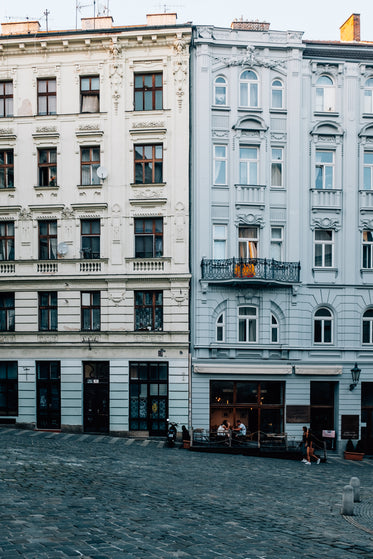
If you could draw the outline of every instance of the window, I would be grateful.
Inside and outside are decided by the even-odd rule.
[[[362,246],[363,250],[362,260],[363,258],[362,265],[363,269],[373,269],[373,231],[369,230],[363,230],[363,242]]]
[[[51,78],[49,79],[38,79],[37,82],[38,106],[38,115],[52,115],[56,114],[56,78]]]
[[[14,293],[0,293],[0,331],[4,332],[9,331],[15,331],[15,304]]]
[[[18,416],[18,362],[4,362],[0,362],[0,416]]]
[[[96,146],[94,147],[87,147],[81,148],[81,185],[95,185],[100,184],[100,180],[97,174],[97,170],[100,165],[100,148]]]
[[[216,341],[219,342],[224,342],[225,340],[225,314],[221,313],[217,319],[216,322]]]
[[[272,104],[272,108],[276,109],[280,109],[283,108],[283,85],[282,81],[278,79],[274,79],[272,82],[272,95],[271,100]]]
[[[14,162],[13,149],[7,150],[0,150],[0,188],[14,188]]]
[[[362,343],[365,344],[373,344],[373,309],[369,309],[363,314],[362,335]]]
[[[363,180],[363,186],[364,190],[373,190],[373,152],[369,151],[365,151],[364,154]]]
[[[39,292],[39,331],[57,331],[57,292]]]
[[[333,80],[328,76],[324,75],[319,77],[316,83],[316,111],[325,112],[330,112],[335,110],[335,89]]]
[[[135,258],[155,258],[163,256],[163,218],[135,218],[134,226],[135,228]]]
[[[283,148],[272,148],[271,153],[272,157],[271,166],[271,187],[283,187]]]
[[[100,292],[81,292],[81,327],[82,331],[100,331],[101,324],[100,301]]]
[[[283,261],[283,227],[273,226],[275,227],[271,227],[271,258],[278,261]]]
[[[57,259],[57,221],[53,220],[54,221],[39,221],[39,259],[44,260]]]
[[[0,222],[0,261],[5,261],[14,260],[14,222]]]
[[[135,331],[163,331],[163,291],[135,291]]]
[[[240,184],[245,185],[258,185],[258,156],[259,150],[255,147],[240,147],[240,157],[239,180]]]
[[[246,70],[240,74],[240,106],[245,107],[258,107],[259,88],[257,75],[251,70]]]
[[[162,73],[156,73],[150,74],[135,74],[134,89],[134,105],[135,111],[141,111],[162,110],[163,106],[163,78]]]
[[[271,315],[271,343],[278,343],[279,341],[279,326],[277,318],[272,314]]]
[[[138,430],[148,431],[150,436],[156,436],[165,435],[167,431],[168,403],[168,362],[129,362],[129,426],[130,430],[140,431]]]
[[[99,102],[100,86],[100,81],[99,76],[89,76],[85,77],[80,77],[80,113],[98,113],[100,110]]]
[[[316,150],[316,166],[315,185],[316,189],[334,189],[334,152],[330,151]]]
[[[13,116],[13,81],[0,81],[0,118]]]
[[[252,227],[240,226],[238,233],[239,237],[238,241],[239,257],[246,259],[255,259],[258,255],[259,233],[258,227]]]
[[[238,341],[243,342],[248,342],[253,343],[257,341],[257,307],[246,306],[238,308]]]
[[[364,112],[367,113],[373,113],[373,77],[367,79],[365,83],[364,96]]]
[[[227,105],[227,82],[225,78],[221,76],[219,76],[215,79],[214,84],[214,104],[223,106]]]
[[[50,148],[48,149],[38,149],[38,169],[39,179],[38,186],[57,186],[57,152],[56,148]]]
[[[135,145],[134,153],[135,161],[135,183],[139,184],[162,183],[163,179],[163,145]]]
[[[328,344],[332,343],[332,314],[330,310],[326,308],[320,308],[315,312],[314,319],[314,342],[317,343]]]
[[[223,145],[214,145],[214,184],[219,185],[227,185],[227,146]]]
[[[221,260],[226,259],[226,253],[227,233],[227,229],[226,225],[213,225],[213,259]]]
[[[81,219],[81,257],[84,259],[96,259],[100,258],[100,219]]]
[[[314,255],[314,266],[322,268],[328,267],[332,267],[334,263],[334,234],[333,230],[316,229],[314,237],[315,248]]]

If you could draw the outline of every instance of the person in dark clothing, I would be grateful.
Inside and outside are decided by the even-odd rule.
[[[307,460],[306,465],[311,465],[311,460],[313,459],[318,464],[320,464],[320,458],[314,454],[314,437],[311,431],[311,429],[309,429],[307,433]]]
[[[182,440],[185,441],[190,441],[190,434],[187,428],[186,428],[184,424],[182,427]]]

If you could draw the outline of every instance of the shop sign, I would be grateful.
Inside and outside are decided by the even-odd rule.
[[[359,439],[359,415],[341,415],[341,439]]]
[[[309,423],[310,419],[310,406],[304,405],[287,405],[286,408],[286,423]]]

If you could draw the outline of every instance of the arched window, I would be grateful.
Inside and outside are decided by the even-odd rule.
[[[271,102],[272,108],[278,109],[283,108],[283,85],[282,81],[278,79],[274,79],[272,82],[272,89]]]
[[[246,70],[241,73],[240,78],[240,107],[258,107],[259,87],[258,78],[255,72],[251,70]]]
[[[225,340],[225,314],[221,313],[218,317],[216,321],[216,341],[219,342],[224,342]]]
[[[214,86],[214,104],[217,105],[227,105],[227,82],[225,78],[221,76],[219,76],[215,79]]]
[[[242,342],[246,342],[255,343],[257,340],[257,328],[258,324],[257,309],[256,307],[248,306],[244,306],[238,308],[238,341]]]
[[[271,342],[274,343],[278,343],[279,341],[279,324],[277,319],[274,314],[271,314]]]
[[[364,96],[364,112],[367,113],[373,113],[373,77],[367,79],[365,83]]]
[[[362,343],[365,344],[373,344],[373,309],[369,309],[364,313],[363,317],[362,332]]]
[[[323,75],[318,78],[316,85],[316,111],[326,112],[330,112],[335,111],[335,89],[333,80],[329,76]]]
[[[320,308],[315,312],[314,317],[314,343],[327,344],[331,344],[333,340],[332,339],[332,329],[333,317],[332,313],[329,309],[325,308]]]

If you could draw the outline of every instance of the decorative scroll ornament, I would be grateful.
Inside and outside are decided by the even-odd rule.
[[[32,219],[32,213],[29,209],[25,208],[22,208],[19,213],[19,219],[22,220],[27,220]]]
[[[134,122],[132,125],[133,128],[138,128],[142,129],[151,128],[163,128],[165,127],[165,123],[161,121],[146,121],[144,122]]]
[[[360,231],[365,230],[373,230],[373,219],[365,218],[366,219],[361,219],[360,226],[359,224],[359,229]]]
[[[248,45],[246,48],[246,54],[242,55],[238,55],[230,57],[213,57],[216,62],[219,62],[228,67],[235,66],[260,67],[274,69],[285,66],[285,61],[267,59],[262,56],[260,56],[253,45]]]
[[[312,221],[311,228],[313,229],[317,228],[326,229],[332,229],[338,232],[341,228],[341,224],[338,219],[328,218],[330,217],[325,217],[323,218],[314,218]]]
[[[109,292],[108,295],[108,299],[113,302],[116,307],[125,299],[125,291],[121,291],[123,292]]]
[[[122,64],[117,63],[119,62],[115,62],[111,65],[110,76],[112,87],[112,95],[114,102],[114,109],[116,114],[118,111],[118,107],[119,101],[121,94],[120,92],[122,84],[123,74]]]
[[[61,218],[64,219],[72,219],[75,217],[75,213],[73,209],[68,207],[65,207],[61,212]]]
[[[187,300],[188,295],[188,291],[186,290],[179,289],[175,289],[170,292],[172,299],[179,305],[177,306],[181,306],[182,303]]]
[[[178,98],[178,103],[179,111],[181,111],[183,98],[185,91],[188,72],[188,63],[185,57],[187,53],[186,43],[180,36],[173,42],[173,47],[176,52],[176,60],[174,64],[173,72],[175,83],[176,90],[176,94]]]
[[[246,225],[256,225],[262,227],[264,226],[264,220],[262,216],[257,214],[256,215],[251,213],[252,214],[238,214],[238,218],[236,222],[238,226],[239,225],[245,224]]]

